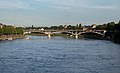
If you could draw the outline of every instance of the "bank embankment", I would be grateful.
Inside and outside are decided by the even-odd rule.
[[[22,39],[26,36],[22,35],[0,35],[0,40],[13,40],[18,39]]]

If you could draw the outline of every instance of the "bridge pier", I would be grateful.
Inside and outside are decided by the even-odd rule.
[[[78,34],[76,34],[75,37],[75,39],[78,39]]]
[[[51,39],[51,34],[53,33],[49,32],[45,32],[45,33],[49,39],[50,37]]]
[[[79,33],[78,32],[75,32],[74,36],[75,34],[75,39],[79,39],[78,38]]]
[[[51,38],[51,34],[49,32],[48,37],[49,38]]]

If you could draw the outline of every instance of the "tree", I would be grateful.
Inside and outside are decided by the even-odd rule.
[[[0,34],[3,35],[8,35],[19,34],[23,34],[23,29],[21,28],[15,28],[12,26],[6,26],[2,28],[0,28]]]
[[[110,30],[114,30],[115,24],[114,22],[111,22],[107,24],[107,30],[112,31]]]
[[[23,34],[23,29],[21,28],[16,28],[16,34]]]
[[[51,26],[50,29],[55,30],[59,27],[57,26]]]
[[[107,28],[107,24],[103,24],[101,25],[97,25],[96,28],[98,30],[106,30]]]
[[[76,28],[77,27],[80,25],[76,24]]]
[[[58,28],[60,30],[64,28],[64,26],[63,25],[59,25]]]
[[[33,24],[32,27],[33,28],[34,28]]]
[[[0,36],[2,33],[2,28],[0,28]]]
[[[82,27],[82,24],[80,22],[79,27]]]

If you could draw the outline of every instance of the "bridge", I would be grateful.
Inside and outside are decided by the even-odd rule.
[[[106,30],[44,30],[34,29],[30,29],[28,30],[24,30],[24,34],[28,34],[35,33],[47,35],[50,39],[51,37],[51,35],[56,34],[64,34],[72,36],[76,36],[75,37],[77,40],[79,35],[88,34],[94,34],[99,35],[104,37]]]

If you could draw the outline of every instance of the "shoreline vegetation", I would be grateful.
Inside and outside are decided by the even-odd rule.
[[[24,38],[23,32],[23,28],[22,27],[18,27],[10,25],[3,25],[1,22],[0,25],[0,40],[11,40]]]
[[[112,22],[106,23],[101,25],[95,24],[86,26],[82,26],[81,22],[80,24],[70,25],[61,25],[57,26],[45,27],[34,27],[32,24],[32,27],[25,27],[27,28],[13,26],[11,25],[5,25],[1,23],[0,24],[0,40],[11,40],[15,39],[26,38],[24,34],[23,35],[24,31],[25,30],[34,29],[41,30],[39,29],[44,30],[42,29],[47,30],[106,30],[106,32],[103,40],[109,40],[114,42],[115,43],[119,43],[120,45],[120,20],[118,23]],[[40,37],[40,34],[36,34],[34,35],[39,35]]]

